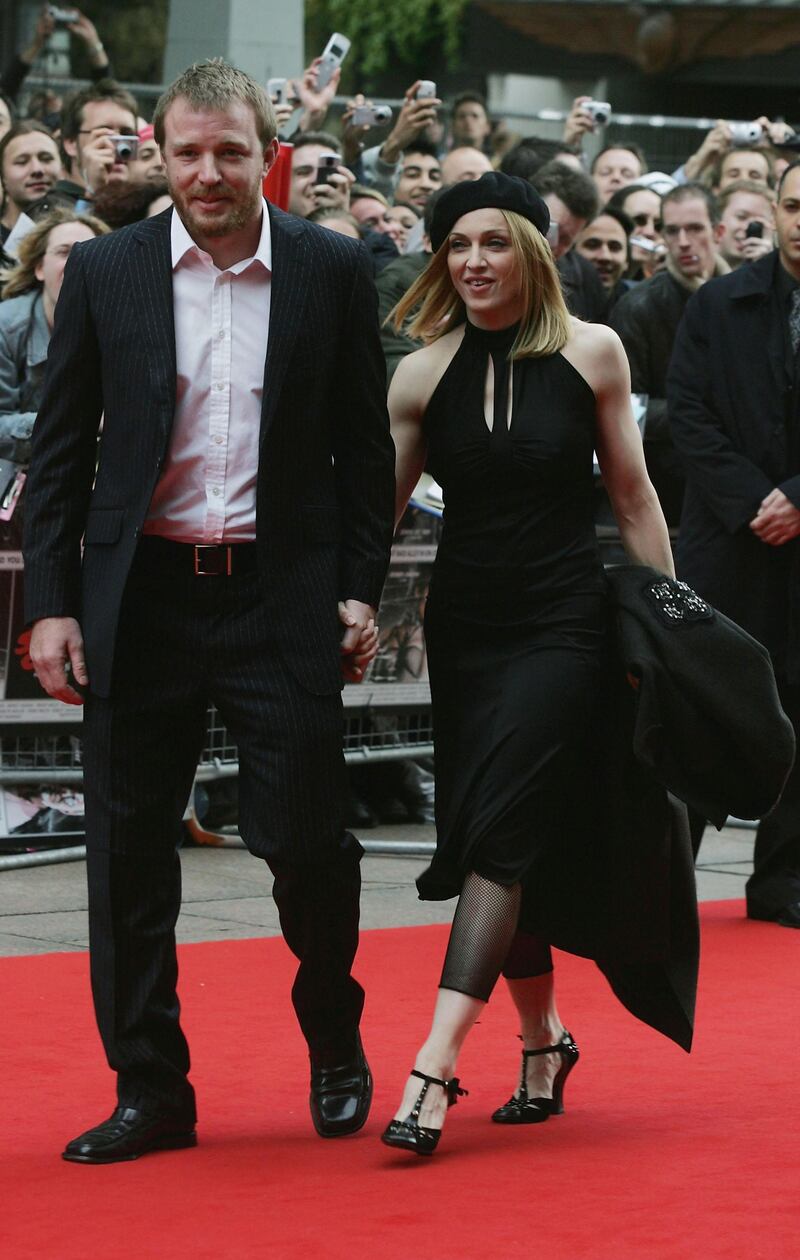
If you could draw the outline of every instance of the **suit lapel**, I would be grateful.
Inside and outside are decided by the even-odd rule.
[[[269,329],[262,401],[260,442],[264,441],[272,421],[285,379],[287,367],[296,338],[302,326],[304,312],[313,279],[313,252],[309,245],[307,229],[302,220],[281,212],[269,205],[272,248],[272,268]]]
[[[175,411],[177,374],[173,298],[170,226],[173,210],[169,210],[139,224],[134,233],[138,248],[133,257],[131,268],[131,299],[137,309],[137,328],[141,330],[147,353],[155,408],[165,434],[169,434]]]

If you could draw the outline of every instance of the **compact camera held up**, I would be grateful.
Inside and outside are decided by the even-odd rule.
[[[595,127],[600,126],[605,126],[608,122],[612,111],[610,103],[593,100],[587,100],[581,105],[581,109],[590,115]]]
[[[748,145],[757,143],[763,138],[763,129],[761,124],[757,122],[747,123],[737,123],[733,122],[728,124],[730,133],[731,142],[735,145]]]
[[[47,10],[48,16],[52,19],[56,26],[68,26],[76,22],[79,18],[79,14],[77,10],[73,8],[64,8],[54,5],[48,5]]]
[[[392,120],[392,109],[388,106],[378,106],[360,105],[355,107],[351,121],[353,126],[387,126]]]
[[[137,158],[138,154],[139,141],[137,136],[124,134],[110,134],[105,137],[114,145],[115,162],[119,162],[126,163]]]

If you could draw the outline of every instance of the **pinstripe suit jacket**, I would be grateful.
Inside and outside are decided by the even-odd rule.
[[[376,297],[364,246],[270,207],[273,259],[270,323],[262,408],[257,495],[257,539],[260,575],[274,610],[274,625],[283,656],[297,678],[310,691],[323,695],[341,688],[337,599],[353,598],[377,606],[387,567],[393,518],[393,454],[385,402],[385,369],[379,341]],[[49,616],[74,616],[82,624],[92,691],[109,695],[119,610],[131,562],[168,446],[175,407],[176,375],[169,209],[156,217],[78,246],[70,254],[56,316],[27,487],[25,519],[26,615],[29,621]],[[96,475],[96,440],[101,414],[105,418]]]

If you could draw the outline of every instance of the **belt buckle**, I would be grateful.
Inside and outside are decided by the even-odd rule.
[[[194,575],[199,576],[230,576],[232,567],[232,551],[230,546],[206,544],[195,544],[194,549]]]

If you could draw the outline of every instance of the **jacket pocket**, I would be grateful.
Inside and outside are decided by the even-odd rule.
[[[121,508],[90,508],[88,514],[85,535],[85,545],[110,545],[117,542],[121,534],[125,511]]]
[[[320,544],[328,543],[333,544],[338,543],[340,530],[339,517],[339,511],[337,507],[324,505],[308,505],[301,507],[301,518],[303,538],[305,542]]]

